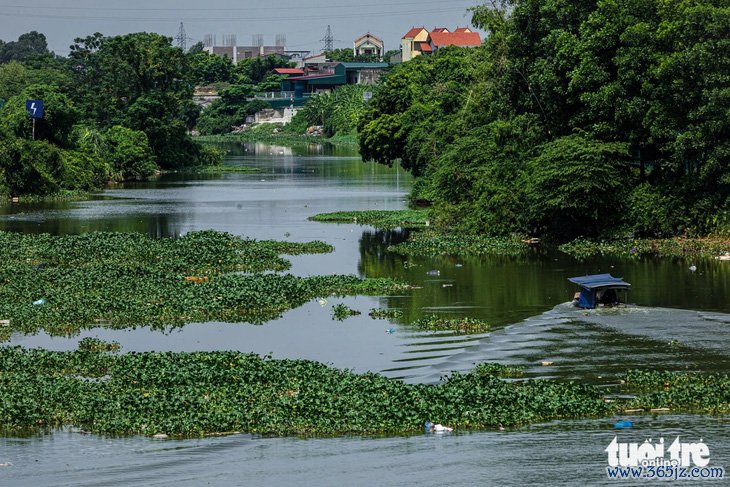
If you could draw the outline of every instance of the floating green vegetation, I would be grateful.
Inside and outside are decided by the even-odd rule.
[[[374,319],[398,319],[403,317],[403,312],[399,310],[395,309],[381,309],[370,309],[369,316]]]
[[[452,331],[458,334],[477,334],[484,333],[490,330],[490,325],[486,322],[482,320],[467,317],[457,318],[449,318],[437,315],[431,315],[418,319],[410,325],[423,330],[434,331]]]
[[[664,410],[668,409],[675,412],[694,412],[718,414],[725,414],[730,413],[730,376],[723,374],[696,374],[632,370],[628,372],[625,380],[628,391],[640,394],[627,405],[627,407],[648,410]]]
[[[4,206],[21,203],[23,204],[30,203],[59,202],[74,201],[80,201],[89,200],[90,194],[88,191],[63,189],[48,195],[25,195],[17,197],[0,198],[0,206]]]
[[[0,267],[0,320],[9,322],[2,330],[2,337],[7,339],[10,330],[31,333],[43,329],[53,335],[69,335],[89,326],[126,327],[144,325],[161,328],[193,322],[215,321],[260,323],[278,317],[284,312],[315,298],[332,295],[379,295],[401,292],[409,287],[387,278],[363,279],[352,276],[314,276],[306,278],[260,272],[286,270],[291,264],[278,254],[325,253],[333,248],[322,242],[299,243],[249,240],[220,232],[204,231],[190,233],[181,238],[155,240],[140,234],[112,233],[94,233],[75,236],[28,235],[0,232],[0,246],[5,249]]]
[[[344,304],[340,303],[333,306],[332,311],[333,320],[342,321],[352,316],[356,316],[361,314],[361,312],[350,308]]]
[[[461,255],[484,255],[488,254],[501,255],[523,255],[530,249],[529,245],[517,237],[507,239],[505,238],[464,235],[440,234],[433,232],[418,232],[411,235],[408,241],[388,247],[387,251],[403,255],[416,256]]]
[[[428,219],[427,211],[423,210],[368,210],[364,211],[353,211],[326,213],[315,215],[308,219],[312,221],[336,223],[354,223],[362,225],[370,225],[382,229],[423,227],[427,225]]]
[[[236,165],[230,165],[226,164],[225,165],[193,166],[177,171],[188,174],[210,174],[233,173],[257,173],[261,172],[261,169],[256,167]]]
[[[705,237],[701,238],[642,239],[628,239],[605,241],[595,241],[584,239],[577,239],[558,248],[562,251],[577,258],[585,258],[598,255],[608,255],[624,257],[714,257],[721,256],[730,251],[730,239],[723,237]]]
[[[97,338],[87,337],[79,342],[78,348],[80,351],[95,352],[116,352],[120,350],[120,345],[117,341],[107,342]]]
[[[505,374],[512,375],[514,371],[499,365],[480,365],[468,374],[455,373],[437,385],[408,384],[373,373],[359,374],[304,360],[274,360],[256,355],[230,352],[98,354],[86,352],[58,352],[7,347],[0,349],[0,420],[9,429],[56,427],[72,425],[102,434],[195,436],[231,432],[284,435],[395,434],[420,431],[425,420],[443,423],[458,429],[485,429],[499,425],[512,426],[554,419],[604,416],[613,412],[615,405],[605,403],[600,389],[592,386],[546,380],[516,382],[499,379]]]

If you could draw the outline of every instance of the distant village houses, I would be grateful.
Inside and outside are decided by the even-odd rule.
[[[380,38],[368,32],[355,40],[353,50],[355,58],[362,56],[369,56],[381,61],[383,60],[384,50],[384,43]]]
[[[390,62],[405,62],[421,55],[429,55],[444,47],[449,46],[476,47],[481,45],[481,39],[479,33],[474,32],[467,27],[458,27],[455,31],[451,32],[446,28],[436,28],[429,32],[425,27],[414,27],[405,34],[401,40],[401,52]]]

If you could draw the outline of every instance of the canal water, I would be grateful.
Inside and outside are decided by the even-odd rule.
[[[324,224],[306,220],[319,212],[403,208],[412,179],[401,169],[363,163],[353,150],[316,145],[294,148],[248,144],[229,146],[228,164],[260,168],[260,173],[228,173],[201,176],[168,174],[153,182],[137,183],[105,191],[88,201],[16,205],[0,208],[0,229],[25,232],[74,233],[93,231],[136,231],[159,237],[174,237],[194,230],[213,229],[253,238],[297,241],[322,240],[335,246],[334,254],[291,257],[293,275],[336,274],[400,278],[419,288],[402,296],[330,298],[323,304],[313,301],[265,324],[198,323],[163,331],[146,329],[122,330],[89,329],[74,337],[12,335],[11,344],[60,350],[73,349],[87,335],[120,342],[123,351],[241,350],[283,358],[306,358],[357,371],[374,371],[409,382],[436,382],[453,370],[468,370],[481,361],[524,366],[529,377],[554,377],[611,386],[625,370],[636,367],[676,370],[727,371],[730,359],[730,263],[716,261],[591,259],[581,262],[558,252],[539,251],[520,257],[402,257],[386,253],[387,246],[408,238],[405,230],[383,231],[351,224]],[[516,430],[388,438],[270,439],[246,435],[177,441],[160,441],[142,437],[114,438],[81,435],[71,429],[0,441],[0,485],[452,485],[481,484],[532,485],[617,483],[606,479],[606,448],[616,434],[612,419],[556,422]],[[730,434],[724,417],[649,415],[632,418],[636,428],[618,433],[619,441],[680,437],[687,441],[706,441],[714,464],[730,466]],[[574,290],[567,277],[608,271],[632,283],[629,308],[606,311],[580,311],[566,305]],[[490,333],[466,336],[416,331],[407,326],[413,319],[432,314],[479,317],[494,325]],[[342,322],[332,320],[332,306],[341,302],[363,313]],[[367,313],[373,308],[396,308],[404,313],[399,320],[372,320]]]

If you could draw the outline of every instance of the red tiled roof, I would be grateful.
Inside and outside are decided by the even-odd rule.
[[[406,33],[403,37],[404,39],[407,38],[412,38],[419,34],[422,30],[425,30],[425,27],[422,27],[418,28],[414,27]]]
[[[440,28],[434,28],[432,32],[430,33],[438,33],[449,32],[447,28],[442,27]]]
[[[452,33],[438,32],[433,32],[431,35],[431,43],[437,47],[453,45],[458,46],[472,47],[481,45],[481,41],[479,33],[473,32],[456,32]]]
[[[457,27],[457,30],[456,28],[455,33],[463,33],[470,32],[469,28],[467,27]]]
[[[278,68],[274,69],[274,73],[285,75],[303,75],[304,73],[305,72],[301,69],[293,68]]]
[[[417,49],[423,52],[432,52],[433,50],[430,44],[426,42],[419,42],[418,45]]]

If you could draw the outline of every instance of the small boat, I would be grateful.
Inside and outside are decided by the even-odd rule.
[[[569,278],[569,281],[579,286],[580,290],[576,292],[573,300],[573,304],[578,307],[585,309],[594,309],[600,306],[615,306],[627,302],[628,295],[628,291],[631,285],[620,278],[614,277],[610,274],[599,274]],[[625,291],[625,299],[621,302],[619,295],[621,291]]]

